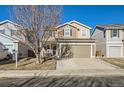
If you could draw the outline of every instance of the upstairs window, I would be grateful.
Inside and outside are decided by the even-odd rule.
[[[11,36],[17,35],[16,30],[11,30]]]
[[[64,31],[64,36],[70,36],[71,32],[70,33],[71,29],[72,28],[65,28]]]
[[[86,30],[82,30],[81,33],[82,36],[86,36]]]
[[[119,36],[119,30],[114,29],[113,31],[112,29],[111,36],[113,38],[118,38]]]
[[[0,33],[5,34],[5,29],[0,29]]]

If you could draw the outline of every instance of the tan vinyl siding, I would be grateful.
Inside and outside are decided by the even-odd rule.
[[[92,56],[95,56],[95,45],[92,45]]]
[[[86,27],[85,27],[73,22],[73,23],[70,24],[78,28],[79,30],[77,34],[78,34],[78,38],[90,38],[90,29]],[[82,30],[87,31],[85,36],[82,36],[81,32]]]
[[[59,39],[60,38],[64,37],[64,29],[70,26],[68,25],[66,25],[62,27],[57,29],[58,35]],[[77,38],[78,30],[78,29],[71,27],[72,29],[70,31],[70,38]]]
[[[75,23],[71,23],[72,26],[68,25],[68,24],[61,27],[57,29],[58,35],[59,38],[64,37],[64,34],[62,34],[64,29],[69,27],[73,28],[71,30],[71,36],[68,38],[90,38],[90,29]],[[86,31],[86,35],[82,35],[82,30]]]

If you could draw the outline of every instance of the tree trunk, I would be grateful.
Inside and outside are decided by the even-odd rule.
[[[37,59],[36,64],[42,63],[40,54],[39,52],[36,56]]]

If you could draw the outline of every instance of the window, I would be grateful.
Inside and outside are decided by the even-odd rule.
[[[5,34],[5,29],[0,29],[0,33]]]
[[[16,30],[11,30],[11,36],[16,35],[17,35]]]
[[[70,36],[70,30],[72,29],[68,28],[65,28],[64,31],[64,36]]]
[[[82,30],[81,32],[82,36],[86,36],[86,30]]]
[[[111,36],[114,37],[119,37],[119,31],[117,30],[112,30],[112,32]]]

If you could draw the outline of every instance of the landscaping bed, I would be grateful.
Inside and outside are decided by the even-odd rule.
[[[103,58],[103,60],[107,62],[117,66],[124,69],[124,58]]]
[[[50,59],[46,61],[43,63],[36,64],[36,58],[22,58],[24,59],[20,59],[18,62],[18,68],[16,68],[15,61],[7,60],[0,61],[0,70],[55,70],[56,68],[56,60],[52,59]]]

